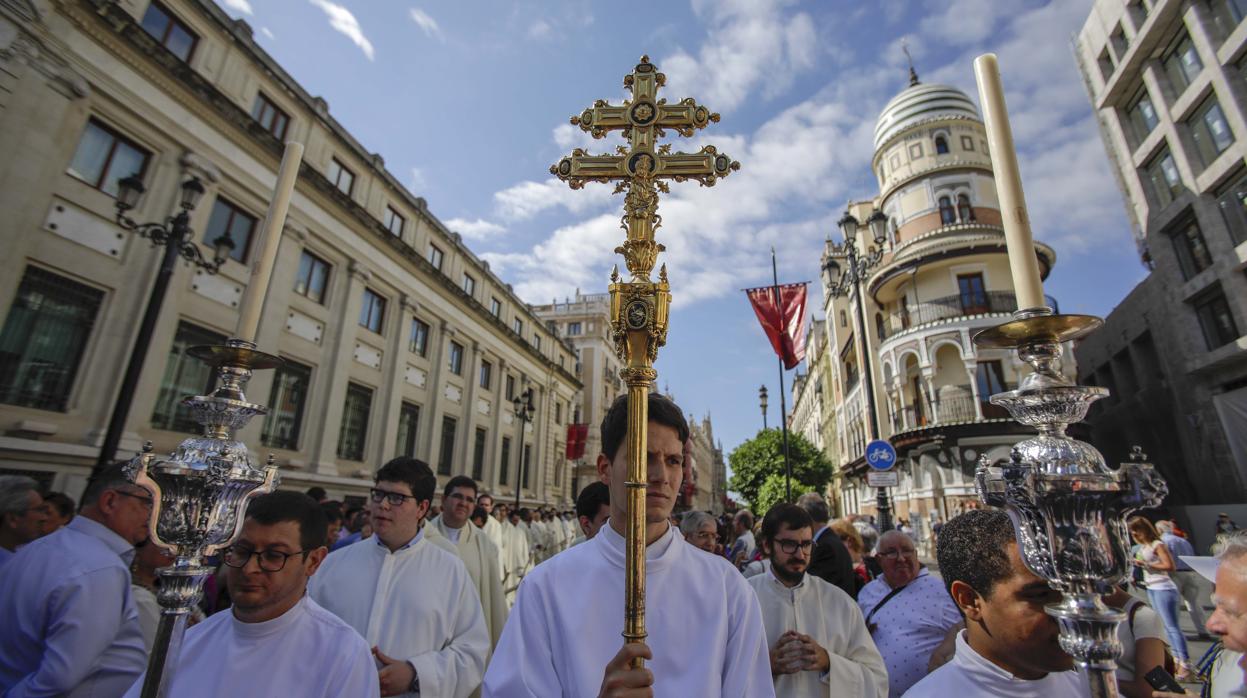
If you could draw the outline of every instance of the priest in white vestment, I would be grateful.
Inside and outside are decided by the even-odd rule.
[[[308,588],[313,599],[348,623],[369,642],[378,660],[382,695],[466,698],[479,686],[490,650],[490,639],[476,587],[463,562],[434,539],[443,538],[437,533],[426,534],[420,527],[433,496],[437,480],[426,463],[412,458],[394,458],[379,470],[369,499],[374,536],[330,554]]]
[[[477,498],[477,505],[485,511],[487,515],[482,531],[494,546],[498,554],[498,568],[499,576],[505,590],[505,584],[507,568],[503,526],[494,515],[494,501],[492,495],[485,493],[480,493]]]
[[[617,399],[602,424],[604,453],[597,460],[599,474],[610,486],[612,516],[594,539],[570,549],[539,566],[527,575],[485,678],[483,696],[502,698],[580,698],[614,694],[617,688],[651,686],[655,696],[764,698],[774,695],[764,629],[757,599],[738,572],[725,560],[691,547],[667,521],[682,482],[683,443],[689,433],[681,409],[664,396],[649,394],[648,398],[648,469],[646,505],[646,643],[624,644],[624,522],[627,396]],[[651,656],[644,669],[631,669],[628,661],[635,656]],[[616,688],[603,691],[604,683]]]
[[[173,673],[167,696],[218,696],[230,698],[266,698],[276,696],[296,696],[300,698],[379,697],[377,671],[367,643],[353,628],[306,596],[307,582],[326,558],[326,514],[314,500],[299,492],[279,491],[256,498],[249,504],[241,535],[223,554],[227,583],[234,605],[187,629],[179,655],[169,657]],[[126,693],[127,698],[137,698],[141,693],[145,674]]]
[[[497,569],[498,557],[497,550],[481,530],[467,521],[476,500],[476,482],[470,477],[459,475],[450,479],[443,488],[443,512],[430,522],[430,526],[454,545],[456,552],[465,565],[477,589],[491,641],[491,648],[496,644],[506,620],[508,610]]]
[[[942,527],[937,543],[938,569],[953,599],[966,617],[966,629],[958,632],[953,659],[919,681],[905,693],[905,698],[1056,698],[1090,698],[1090,688],[1086,678],[1075,670],[1072,658],[1058,644],[1059,630],[1056,620],[1045,612],[1045,605],[1060,602],[1061,595],[1025,566],[1019,555],[1013,528],[1006,513],[992,509],[975,509],[954,518]]]
[[[813,520],[801,506],[780,502],[771,508],[763,519],[760,542],[771,563],[764,572],[746,580],[758,597],[766,630],[776,694],[788,698],[826,697],[831,689],[838,695],[866,698],[885,698],[888,693],[888,677],[884,662],[867,629],[861,611],[851,597],[838,587],[807,573],[813,547]]]
[[[578,544],[595,537],[605,524],[610,515],[610,494],[608,485],[599,481],[590,483],[581,490],[576,499],[576,512],[579,528],[581,532],[575,539],[574,544]]]

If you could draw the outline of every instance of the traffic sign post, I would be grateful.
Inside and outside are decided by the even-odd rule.
[[[880,488],[885,487],[895,487],[899,486],[899,474],[893,470],[888,471],[872,471],[867,473],[867,480],[868,486]]]
[[[869,443],[865,450],[865,458],[868,465],[873,469],[883,471],[890,470],[895,464],[897,457],[895,449],[887,440],[874,440]]]

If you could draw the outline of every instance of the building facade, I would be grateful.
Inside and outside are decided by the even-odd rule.
[[[118,179],[138,173],[147,191],[130,215],[141,222],[174,214],[182,181],[195,176],[207,187],[189,222],[207,258],[211,241],[226,234],[236,245],[218,275],[179,266],[163,303],[125,428],[121,457],[133,453],[145,439],[166,453],[195,430],[180,399],[209,390],[211,375],[185,351],[192,346],[219,342],[232,334],[285,140],[307,145],[257,337],[258,349],[282,356],[285,366],[254,374],[248,396],[271,410],[239,433],[257,458],[273,452],[286,487],[324,486],[332,497],[362,497],[377,466],[399,454],[427,460],[441,478],[468,473],[502,498],[520,493],[528,503],[569,503],[571,482],[563,446],[580,382],[574,374],[574,353],[417,198],[331,116],[326,101],[307,92],[255,43],[246,22],[232,20],[208,0],[57,0],[0,2],[0,199],[7,253],[0,261],[0,470],[33,474],[52,488],[78,493],[97,454],[163,251],[114,223]],[[536,415],[523,434],[509,401],[531,386]]]
[[[1148,276],[1109,316],[1103,329],[1082,341],[1077,349],[1082,382],[1108,387],[1114,394],[1093,407],[1089,417],[1096,442],[1110,460],[1125,458],[1133,444],[1141,445],[1170,483],[1170,505],[1219,504],[1247,499],[1247,248],[1247,25],[1243,21],[1247,6],[1234,0],[1098,0],[1077,38],[1075,52],[1125,204],[1142,262],[1151,270]]]
[[[710,512],[717,515],[724,511],[725,498],[727,494],[726,483],[726,465],[721,443],[715,441],[710,415],[706,415],[700,422],[689,415],[691,467],[686,468],[685,481],[679,508],[683,510],[693,510]]]
[[[831,355],[825,319],[817,319],[812,321],[807,337],[805,364],[807,373],[794,375],[791,399],[793,405],[789,425],[793,431],[801,434],[828,457],[830,462],[839,464],[839,441],[836,436],[835,406],[833,400],[833,391],[828,388],[834,379],[831,370]],[[824,495],[827,499],[833,516],[839,517],[844,510],[841,498],[841,471],[836,467]]]
[[[910,520],[920,540],[927,538],[931,521],[948,518],[977,502],[972,475],[981,454],[995,462],[1008,457],[1010,446],[1025,437],[1020,426],[987,400],[992,394],[1016,388],[1023,366],[1007,351],[976,348],[971,338],[978,331],[1009,319],[1016,306],[984,127],[973,102],[955,87],[922,84],[912,75],[911,84],[887,104],[876,123],[873,167],[880,189],[878,196],[849,204],[849,213],[862,222],[878,210],[888,219],[881,260],[847,296],[831,297],[826,292],[846,263],[829,239],[823,262],[824,304],[831,379],[825,389],[834,400],[836,463],[842,475],[842,503],[846,513],[875,514],[876,490],[865,483],[864,446],[874,438],[888,439],[898,451],[899,486],[891,489],[894,518]],[[1053,249],[1036,242],[1035,249],[1044,278],[1056,263]],[[860,254],[867,255],[876,245],[864,223],[854,239]]]

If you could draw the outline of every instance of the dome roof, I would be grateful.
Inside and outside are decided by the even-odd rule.
[[[979,114],[975,105],[965,93],[955,87],[939,84],[916,84],[905,89],[889,101],[880,114],[875,127],[874,145],[876,149],[897,133],[917,121],[941,115],[967,116],[979,120]]]

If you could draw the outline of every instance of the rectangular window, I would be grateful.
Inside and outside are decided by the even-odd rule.
[[[1115,70],[1115,62],[1113,57],[1110,53],[1107,45],[1101,52],[1097,58],[1097,63],[1103,80],[1106,84],[1110,80]]]
[[[496,317],[500,317],[501,313],[501,304],[500,300],[495,297],[491,298],[490,310],[491,314]]]
[[[562,403],[558,401],[555,401],[555,425],[562,425]]]
[[[1229,184],[1221,188],[1217,193],[1217,202],[1225,221],[1231,239],[1236,246],[1247,241],[1247,171],[1243,171]]]
[[[1192,219],[1181,225],[1170,235],[1184,279],[1189,279],[1211,266],[1211,256],[1202,237],[1202,233],[1196,221]]]
[[[450,475],[452,471],[457,423],[455,418],[444,415],[443,420],[437,471],[439,475]]]
[[[1187,123],[1203,164],[1206,168],[1234,142],[1234,137],[1214,94],[1206,100],[1197,109]]]
[[[387,205],[384,217],[384,226],[393,235],[401,238],[405,224],[405,218],[392,207]]]
[[[279,140],[284,141],[290,117],[261,92],[258,92],[251,113],[252,118],[256,120],[265,130]]]
[[[579,322],[572,322],[568,323],[567,330],[567,336],[577,336],[582,334],[582,324]]]
[[[215,241],[223,236],[235,243],[228,256],[241,263],[247,263],[249,245],[257,223],[257,219],[219,195],[215,200],[203,239],[204,244],[215,248]]]
[[[487,442],[488,434],[486,430],[478,427],[475,431],[475,435],[473,453],[472,478],[480,482],[483,478],[483,472],[486,446]]]
[[[531,456],[531,444],[525,444],[523,448],[523,453],[522,458],[523,462],[521,467],[522,477],[522,486],[525,490],[530,488]]]
[[[401,403],[396,448],[396,456],[415,457],[416,441],[420,410],[419,406],[405,401]]]
[[[171,12],[159,3],[153,1],[148,7],[141,21],[141,27],[159,43],[184,62],[188,62],[193,54],[198,40],[197,35],[193,32]]]
[[[515,378],[511,375],[507,375],[505,378],[505,399],[509,401],[513,400],[515,396]]]
[[[1236,340],[1239,334],[1224,293],[1218,287],[1215,291],[1194,302],[1194,307],[1206,340],[1207,346],[1210,351]]]
[[[1222,42],[1230,35],[1247,14],[1247,0],[1211,0],[1209,7],[1212,14],[1215,34]]]
[[[264,421],[261,439],[263,445],[273,448],[297,450],[306,400],[310,386],[311,368],[288,360],[277,368],[268,402],[269,412]]]
[[[440,271],[442,268],[444,257],[442,250],[435,245],[430,244],[428,252],[428,260],[434,267]]]
[[[915,160],[921,158],[923,154],[922,143],[916,143],[909,146],[909,156],[911,160]]]
[[[150,155],[147,151],[96,120],[92,119],[87,122],[68,170],[68,174],[113,197],[118,196],[118,181],[131,175],[144,176]]]
[[[1127,5],[1127,11],[1136,30],[1141,27],[1147,19],[1148,9],[1147,3],[1143,0],[1130,0]]]
[[[1183,32],[1163,55],[1161,59],[1163,68],[1172,88],[1175,99],[1181,96],[1185,90],[1195,79],[1203,67],[1202,62],[1192,42],[1187,34]]]
[[[480,387],[489,390],[492,383],[492,363],[486,360],[482,360],[479,371],[479,375],[478,378]]]
[[[499,467],[499,474],[498,481],[500,485],[508,484],[509,476],[509,464],[511,453],[511,437],[503,437],[500,450]]]
[[[348,196],[352,194],[355,175],[338,160],[333,157],[327,171],[327,178],[337,189]]]
[[[532,344],[534,348],[540,351],[541,347],[541,339],[540,335],[534,334],[533,336],[533,340]]]
[[[976,314],[989,312],[989,306],[982,273],[957,275],[961,307],[964,314]]]
[[[1126,54],[1129,48],[1129,43],[1123,28],[1119,23],[1110,37],[1110,42],[1117,60],[1120,61]]]
[[[345,460],[360,461],[364,460],[364,454],[373,393],[372,389],[353,383],[348,383],[347,392],[343,411],[337,451],[337,456]]]
[[[194,346],[223,344],[226,338],[221,334],[181,320],[178,326],[169,354],[153,414],[151,420],[153,428],[198,434],[203,429],[193,418],[190,409],[181,403],[184,398],[194,395],[206,395],[214,386],[214,373],[211,367],[199,360],[188,355],[187,350]]]
[[[463,346],[452,340],[449,344],[449,355],[448,366],[451,372],[456,375],[462,375],[463,363]]]
[[[1158,209],[1162,209],[1170,204],[1182,192],[1182,182],[1175,163],[1169,151],[1166,147],[1156,156],[1144,166],[1144,179],[1150,190],[1152,198]]]
[[[966,151],[973,152],[974,150],[973,141],[972,137],[962,135],[960,139],[962,149]]]
[[[994,361],[982,361],[977,364],[976,371],[976,380],[978,385],[980,404],[985,419],[1008,418],[1007,410],[990,402],[990,396],[1006,391],[1003,368],[999,360]]]
[[[429,332],[430,328],[428,324],[416,318],[413,318],[411,328],[409,340],[409,351],[423,357],[427,355],[427,351]]]
[[[523,333],[523,321],[519,318],[514,318],[512,327],[514,332],[522,337]]]
[[[370,289],[365,288],[363,292],[363,300],[358,324],[376,333],[381,334],[383,328],[386,299]]]
[[[327,282],[330,266],[326,261],[307,251],[303,251],[301,257],[294,290],[296,294],[303,296],[317,303],[324,304],[327,286]]]
[[[1142,88],[1130,103],[1126,111],[1136,144],[1141,143],[1154,129],[1158,125],[1159,119],[1146,88]]]
[[[462,287],[465,293],[470,296],[474,296],[476,281],[473,277],[465,273],[463,276]]]
[[[36,267],[27,267],[0,335],[0,403],[46,410],[65,411],[70,393],[105,293]]]

